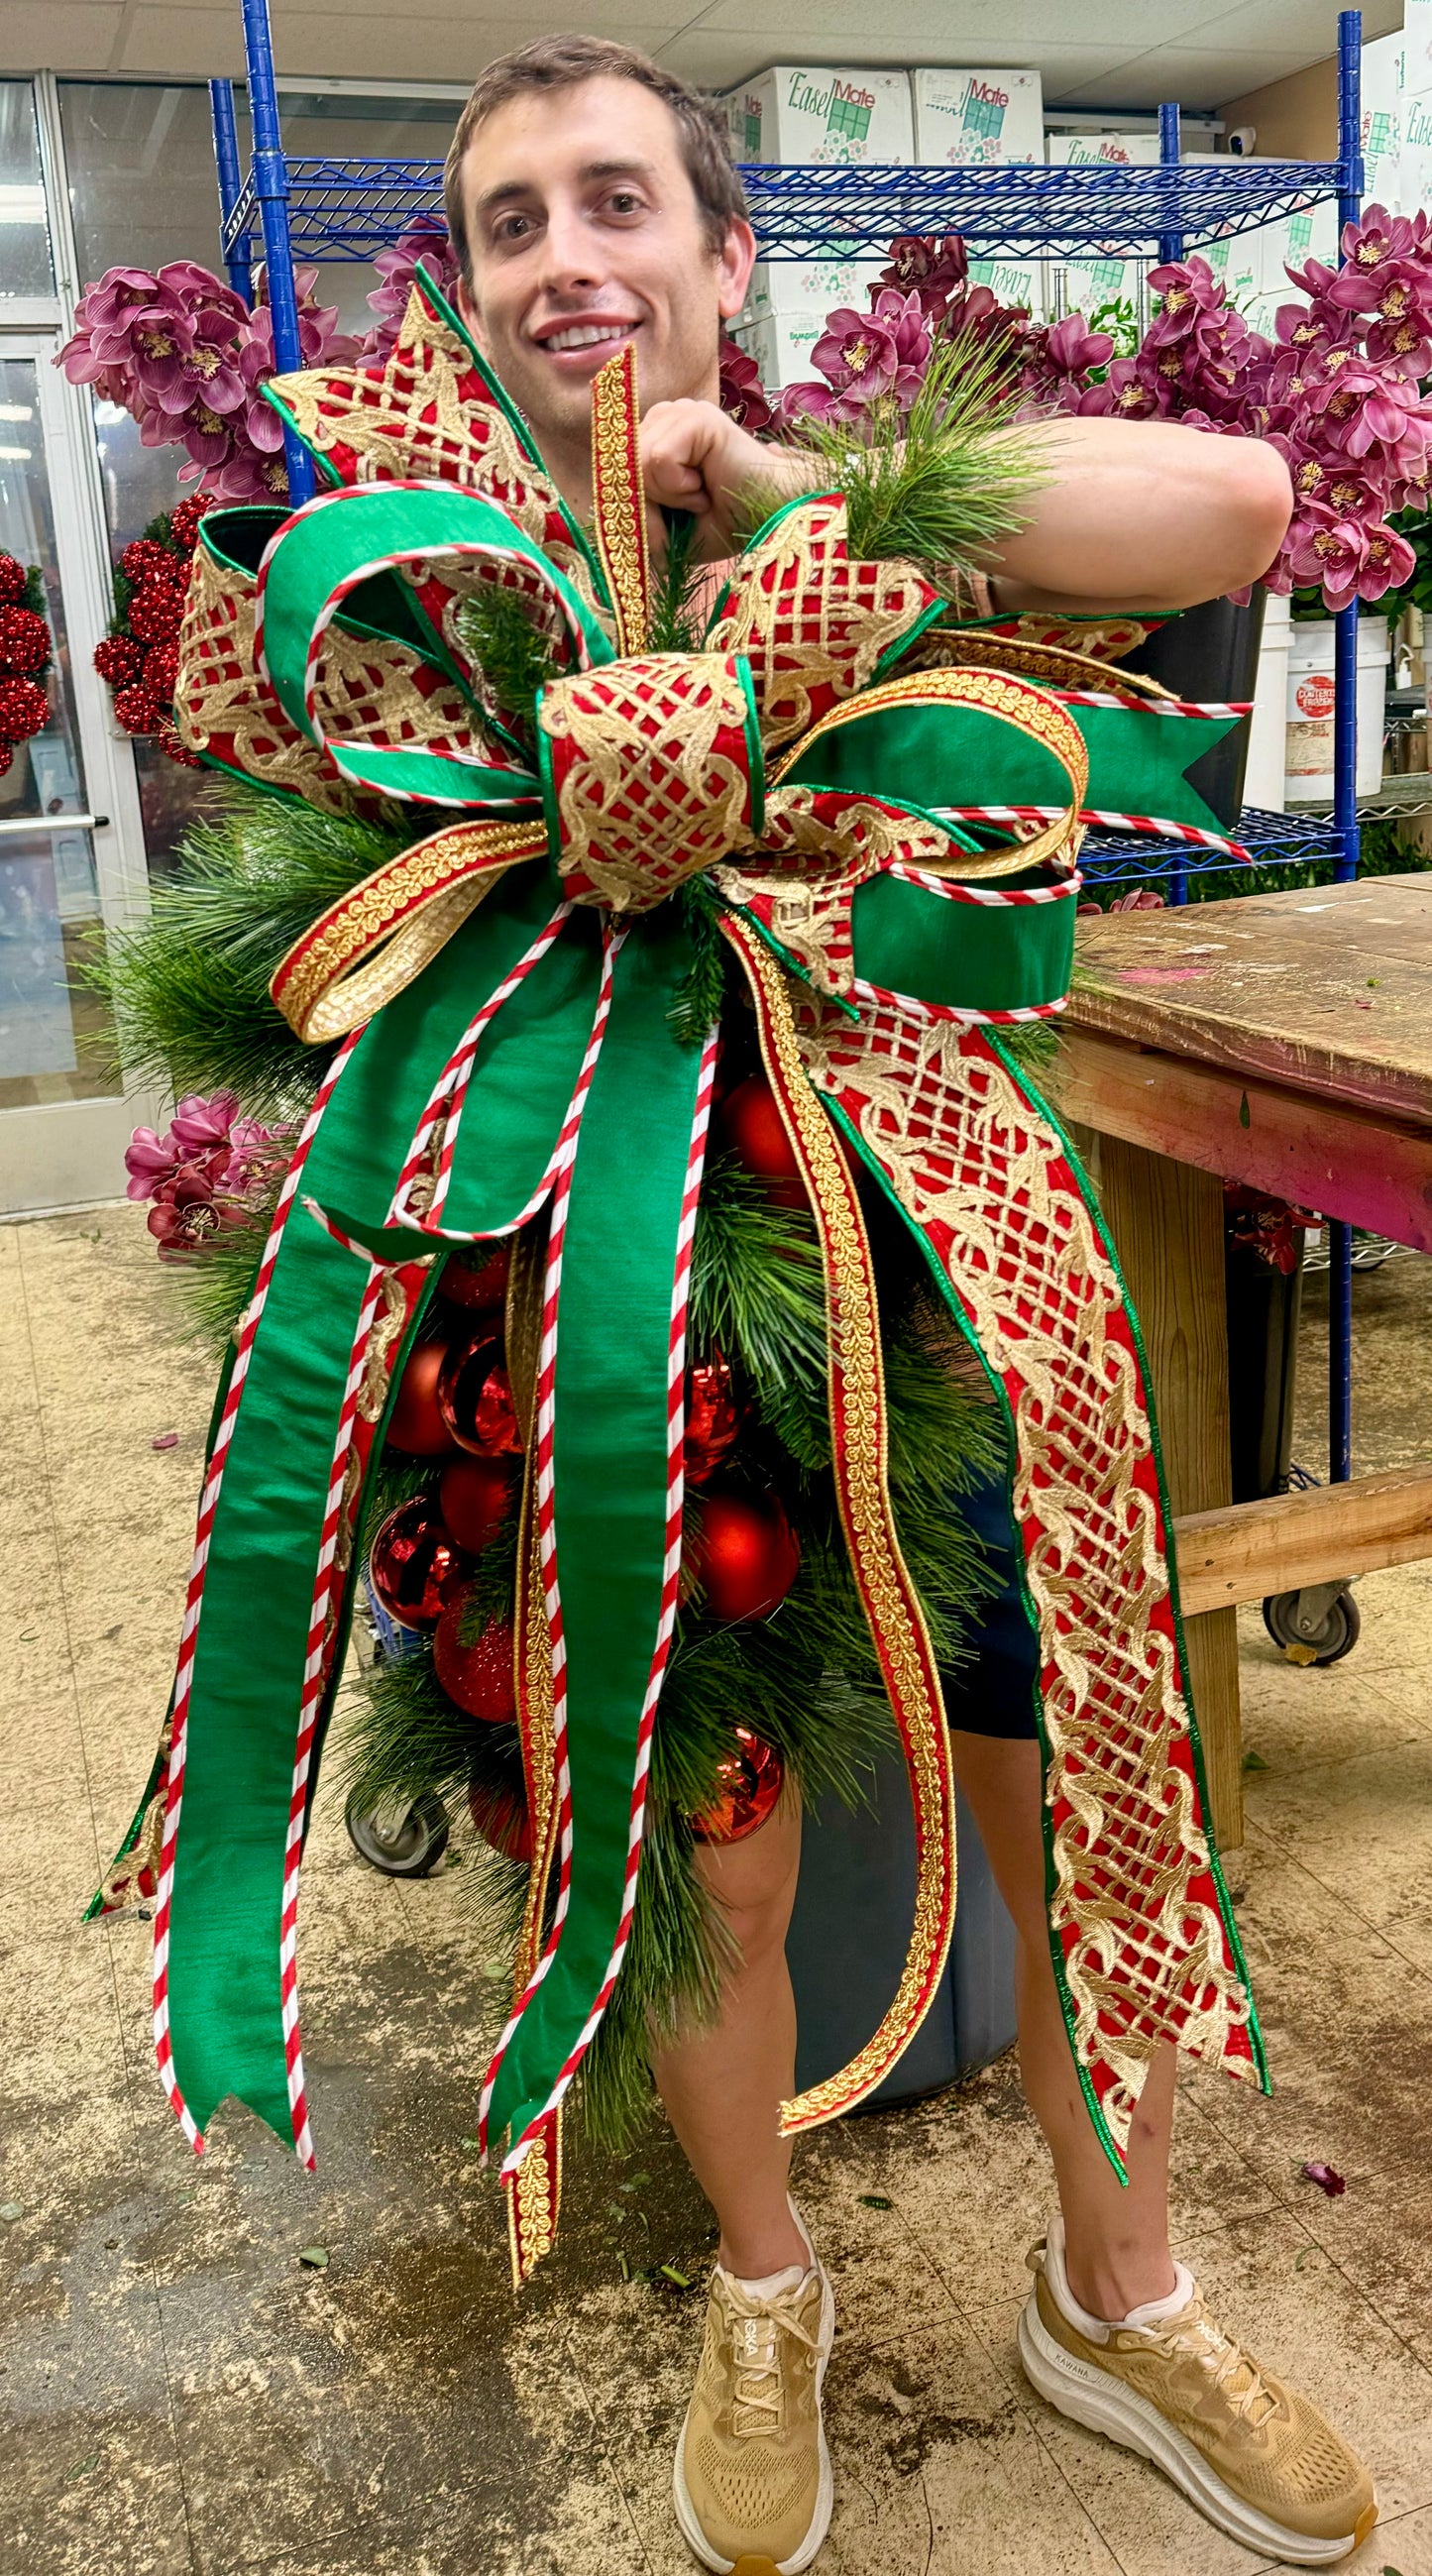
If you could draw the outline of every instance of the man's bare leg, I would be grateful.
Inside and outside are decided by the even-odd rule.
[[[684,2151],[721,2224],[720,2264],[738,2277],[756,2280],[808,2259],[787,2206],[790,2146],[778,2131],[779,2104],[793,2093],[796,2018],[784,1947],[800,1864],[800,1811],[796,1799],[786,1799],[763,1827],[738,1843],[700,1849],[698,1871],[719,1906],[740,1954],[727,1979],[720,2018],[660,2051],[653,2062],[656,2084]]]
[[[1170,2295],[1177,2279],[1168,2243],[1167,2182],[1175,2090],[1175,2051],[1161,2048],[1145,2082],[1128,2144],[1128,2186],[1119,2183],[1094,2133],[1067,2040],[1050,1957],[1046,1921],[1039,1751],[1035,1744],[954,1731],[951,1740],[955,1771],[981,1835],[993,1875],[1015,1924],[1018,1939],[1017,1998],[1020,2063],[1024,2090],[1051,2152],[1065,2225],[1067,2274],[1074,2297],[1093,2315],[1117,2321],[1142,2304]]]

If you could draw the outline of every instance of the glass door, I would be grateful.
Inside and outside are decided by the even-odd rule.
[[[141,1104],[125,1101],[112,1024],[94,980],[107,934],[143,907],[143,889],[130,883],[115,815],[134,793],[118,766],[105,694],[90,661],[105,609],[73,396],[53,367],[56,336],[0,330],[0,549],[38,576],[38,599],[52,638],[52,662],[41,682],[50,710],[44,727],[0,758],[0,1214],[75,1205],[118,1195],[123,1187],[123,1147]]]

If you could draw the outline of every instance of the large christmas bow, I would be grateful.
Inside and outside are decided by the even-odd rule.
[[[697,653],[653,653],[631,369],[607,369],[595,397],[596,549],[566,514],[509,407],[426,282],[387,369],[289,378],[274,393],[335,487],[296,513],[211,513],[186,618],[179,699],[189,741],[215,763],[317,804],[375,796],[457,813],[332,906],[284,959],[274,996],[302,1036],[341,1040],[296,1153],[216,1417],[172,1716],[156,1921],[156,2028],[167,2085],[193,2140],[230,2090],[310,2149],[294,1963],[299,1859],[348,1616],[364,1474],[444,1245],[522,1231],[531,1348],[529,1469],[515,1667],[534,1850],[518,1992],[484,2088],[483,2125],[504,2130],[518,2270],[550,2243],[556,2208],[556,2113],[618,1975],[633,1917],[651,1736],[679,1593],[685,1299],[716,1046],[682,1044],[672,1019],[692,967],[692,930],[672,891],[704,872],[751,990],[764,1058],[818,1225],[826,1277],[834,1473],[851,1559],[908,1759],[920,1880],[907,1966],[883,2023],[854,2065],[786,2108],[791,2129],[837,2115],[874,2089],[916,2030],[940,1977],[954,1914],[953,1800],[939,1683],[885,1488],[881,1334],[855,1166],[862,1163],[914,1231],[1006,1414],[1029,1615],[1039,1635],[1053,1939],[1072,2043],[1095,2120],[1116,2162],[1151,2048],[1168,2036],[1241,2069],[1262,2062],[1229,1913],[1206,1827],[1167,1556],[1167,1518],[1135,1325],[1073,1154],[992,1028],[1059,1007],[1068,979],[1080,815],[1119,806],[1198,832],[1211,821],[1183,771],[1232,715],[1151,703],[1060,656],[1006,647],[1003,668],[919,664],[943,604],[912,565],[852,561],[838,494],[790,503],[738,564]],[[559,662],[536,708],[537,764],[464,643],[464,604],[491,587],[516,593]],[[990,833],[991,808],[1017,812],[1030,838]]]

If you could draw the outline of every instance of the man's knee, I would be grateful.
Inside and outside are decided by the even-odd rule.
[[[696,1870],[747,1969],[783,1948],[794,1902],[800,1855],[800,1813],[794,1801],[784,1802],[765,1826],[736,1844],[702,1846],[697,1855]]]

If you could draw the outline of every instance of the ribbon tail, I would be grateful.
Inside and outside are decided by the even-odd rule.
[[[1208,1817],[1178,1617],[1170,1516],[1139,1333],[1092,1192],[1056,1119],[996,1040],[955,1020],[871,1002],[858,1032],[828,1012],[799,1031],[811,1071],[913,1231],[1003,1410],[1012,1461],[1011,1502],[1029,1621],[1037,1641],[1051,1952],[1070,2042],[1091,2118],[1111,2161],[1121,2173],[1132,2117],[1152,2054],[1163,2041],[1266,2082],[1264,2051]]]
[[[560,2209],[562,2171],[561,2110],[553,2107],[533,2129],[519,2165],[504,2171],[503,2188],[506,2204],[514,2290],[522,2288],[555,2242]]]
[[[834,1474],[850,1560],[904,1750],[915,1822],[917,1874],[915,1915],[904,1972],[879,2029],[848,2067],[782,2106],[782,2131],[792,2135],[836,2118],[870,2096],[915,2036],[938,1989],[952,1936],[956,1902],[953,1775],[939,1677],[919,1598],[902,1558],[886,1479],[883,1368],[872,1262],[856,1188],[800,1057],[785,977],[768,948],[743,921],[727,915],[722,925],[745,970],[754,999],[763,1060],[815,1212],[825,1270]]]
[[[554,1758],[560,1807],[559,1885],[552,1932],[489,2068],[482,2110],[483,2135],[511,2132],[503,2179],[517,2172],[575,2076],[619,1973],[633,1917],[653,1723],[676,1614],[681,1532],[684,1333],[690,1251],[714,1070],[714,1042],[697,1053],[678,1044],[667,1018],[690,958],[687,933],[663,918],[638,925],[615,960],[611,1037],[596,1065],[573,1158],[553,1197],[537,1390],[537,1499],[544,1599],[552,1644]]]
[[[342,1052],[292,1162],[242,1331],[205,1478],[175,1686],[154,1944],[155,2045],[170,2102],[196,2149],[214,2107],[233,2092],[312,2161],[296,2003],[295,1945],[299,1863],[352,1592],[352,1552],[365,1473],[395,1362],[428,1282],[426,1263],[388,1269],[363,1260],[297,1203],[306,1159],[350,1049]]]

